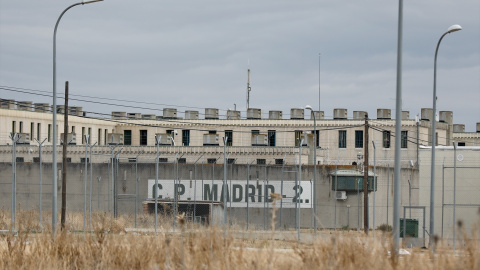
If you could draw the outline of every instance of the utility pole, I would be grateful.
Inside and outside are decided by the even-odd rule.
[[[368,130],[369,130],[368,118],[368,114],[365,114],[365,125],[364,130],[365,128],[364,153],[364,177],[363,181],[364,201],[364,232],[368,235],[369,227],[369,223],[368,202],[368,166],[369,166],[368,162],[369,158],[368,154],[369,136]]]
[[[62,196],[61,219],[61,230],[65,229],[66,217],[66,190],[67,168],[67,155],[68,133],[68,113],[69,111],[68,106],[68,102],[69,84],[67,80],[65,83],[65,100],[64,123],[63,145],[62,162]]]

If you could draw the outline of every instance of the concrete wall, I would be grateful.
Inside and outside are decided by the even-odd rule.
[[[448,238],[453,237],[454,223],[461,220],[466,231],[470,235],[472,231],[480,222],[480,147],[458,147],[456,155],[456,164],[457,168],[456,173],[456,222],[453,221],[454,162],[455,158],[453,146],[447,147],[437,147],[435,153],[434,210],[434,234]],[[429,228],[430,220],[429,212],[430,214],[431,160],[431,148],[422,148],[420,152],[420,168],[419,170],[420,192],[419,196],[421,205],[427,206],[427,229]]]
[[[332,228],[334,224],[334,217],[336,212],[338,228],[345,227],[355,228],[363,226],[363,192],[359,192],[360,198],[360,203],[356,192],[348,192],[346,201],[339,200],[335,201],[331,174],[336,168],[330,165],[317,167],[317,196],[318,228]],[[38,209],[39,203],[39,163],[17,163],[17,202],[25,209]],[[393,168],[377,166],[378,188],[375,194],[376,226],[387,222],[387,210],[388,212],[388,223],[392,224],[393,206]],[[107,163],[101,164],[93,164],[92,207],[93,211],[109,211],[109,194],[111,180],[110,175],[111,169]],[[67,210],[83,212],[85,168],[83,163],[68,163],[67,192]],[[118,213],[133,213],[136,207],[139,212],[143,212],[141,202],[147,198],[148,179],[155,179],[155,163],[138,163],[138,201],[136,206],[134,197],[126,197],[118,202]],[[196,178],[199,185],[212,179],[222,180],[224,176],[224,165],[216,164],[179,164],[178,170],[181,183],[189,183],[190,179],[194,182]],[[118,172],[118,191],[121,196],[127,196],[135,193],[135,163],[120,162]],[[11,210],[12,178],[12,168],[10,163],[0,163],[1,187],[0,207]],[[257,177],[261,183],[264,179],[271,181],[282,179],[282,166],[262,166],[252,165],[249,169],[251,182],[256,182]],[[409,205],[409,178],[413,187],[418,187],[418,170],[409,168],[402,170],[402,190],[401,205]],[[249,208],[249,221],[262,229],[266,219],[266,228],[270,226],[272,203],[268,203],[265,213],[263,207]],[[51,182],[51,164],[43,164],[43,184],[42,207],[44,211],[50,210],[52,189]],[[279,224],[280,218],[280,211],[276,213],[277,227],[288,228],[295,228],[296,212],[294,208],[283,208],[282,215],[282,224]],[[246,181],[247,177],[247,165],[234,165],[227,167],[227,179]],[[232,218],[232,222],[241,225],[246,223],[247,208],[243,207],[233,208],[229,214]],[[167,179],[173,179],[175,172],[172,163],[159,165],[159,182],[163,183]],[[312,208],[301,208],[301,221],[302,227],[310,227],[312,223]],[[310,186],[310,179],[313,179],[313,166],[302,166],[302,186]],[[284,166],[283,178],[286,182],[295,180],[294,166]],[[373,192],[369,196],[370,228],[373,228]],[[419,190],[412,189],[411,204],[418,205],[419,199]],[[58,210],[61,205],[61,177],[59,177],[57,190],[58,194]],[[357,169],[351,166],[338,166],[338,169]],[[87,194],[87,208],[89,207],[89,194]],[[87,192],[91,189],[88,183]],[[87,178],[90,181],[88,173]]]

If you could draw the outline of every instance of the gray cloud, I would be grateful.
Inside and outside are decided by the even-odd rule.
[[[58,35],[58,88],[62,90],[65,79],[70,81],[71,93],[145,101],[179,106],[233,108],[234,102],[240,110],[245,108],[246,69],[250,67],[252,81],[251,106],[261,108],[266,112],[270,109],[281,109],[287,115],[290,108],[311,105],[318,108],[318,53],[321,52],[321,109],[330,117],[334,108],[348,108],[350,116],[353,110],[367,110],[371,117],[376,117],[376,108],[395,108],[398,1],[367,0],[363,1],[215,1],[145,1],[107,0],[103,2],[76,7],[66,13],[60,24]],[[480,2],[474,0],[448,1],[425,0],[404,3],[403,82],[403,108],[410,111],[411,117],[420,112],[420,108],[432,106],[433,70],[434,49],[439,38],[451,24],[460,24],[465,29],[445,37],[440,48],[438,64],[438,110],[454,110],[454,122],[466,124],[467,131],[474,131],[476,122],[480,120]],[[52,38],[55,21],[68,3],[50,0],[42,1],[0,1],[0,84],[49,91],[52,87]],[[50,99],[1,91],[0,96],[22,100],[32,100],[51,103]],[[89,110],[107,113],[123,107],[101,106],[77,102]]]

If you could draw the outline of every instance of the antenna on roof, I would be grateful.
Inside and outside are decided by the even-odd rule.
[[[247,74],[247,103],[246,101],[247,106],[247,110],[249,109],[249,105],[250,93],[251,89],[250,84],[250,69],[248,69]]]

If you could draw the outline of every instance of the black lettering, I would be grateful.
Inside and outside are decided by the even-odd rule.
[[[232,188],[233,203],[234,202],[241,202],[242,200],[243,194],[243,190],[242,185],[234,184]]]

